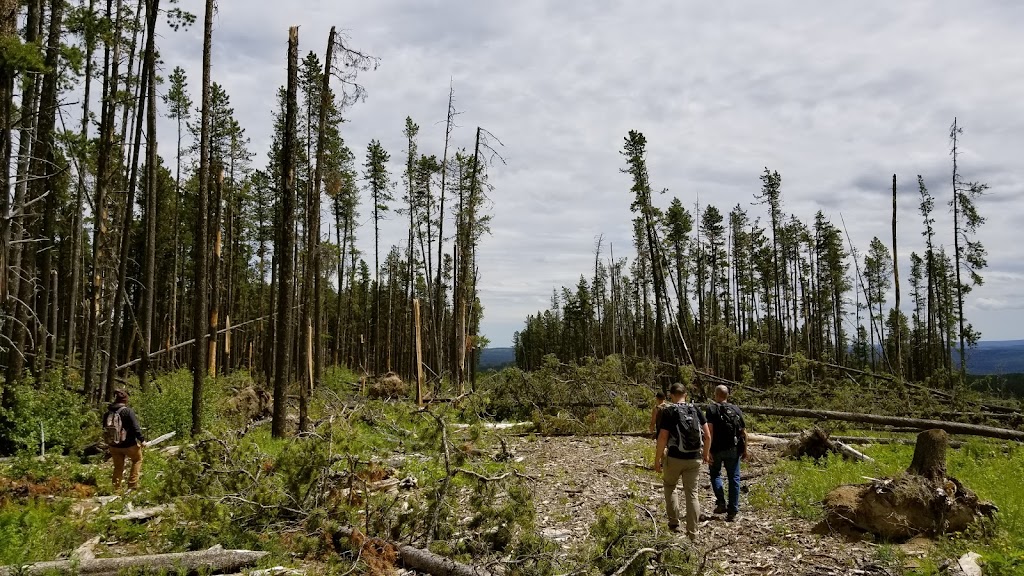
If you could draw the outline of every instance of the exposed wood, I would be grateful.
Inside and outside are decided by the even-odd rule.
[[[834,420],[872,424],[913,427],[923,430],[932,429],[939,429],[951,433],[996,438],[1007,440],[1024,441],[1024,432],[987,426],[954,422],[929,420],[912,418],[843,412],[824,410],[814,410],[778,407],[752,406],[740,407],[745,414],[756,414],[805,418],[820,420]]]
[[[867,462],[874,462],[874,459],[844,443],[833,438],[833,445],[835,446],[839,453],[851,459]]]
[[[420,300],[417,298],[413,300],[415,324],[415,337],[416,353],[417,375],[417,389],[416,396],[417,406],[423,408],[423,389],[425,377],[423,367],[420,306]]]
[[[186,574],[196,572],[210,573],[227,570],[237,570],[246,566],[251,566],[270,553],[266,552],[245,550],[226,550],[218,546],[204,551],[108,558],[77,559],[41,562],[24,566],[10,566],[0,567],[0,576],[38,576],[54,572],[96,576],[122,572],[143,570],[155,572],[164,570],[169,574]]]
[[[135,520],[147,520],[161,515],[174,507],[170,505],[160,505],[152,507],[138,509],[122,514],[111,516],[110,520],[114,521]]]

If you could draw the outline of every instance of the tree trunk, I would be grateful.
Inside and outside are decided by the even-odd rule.
[[[918,436],[912,461],[906,473],[921,476],[942,483],[946,478],[946,451],[949,443],[947,433],[941,429],[932,429],[921,432]]]
[[[191,432],[194,437],[202,431],[202,414],[203,386],[207,368],[206,361],[208,332],[207,302],[207,259],[208,195],[210,165],[209,160],[211,116],[210,101],[212,31],[215,0],[206,0],[204,22],[203,66],[201,92],[201,121],[199,159],[200,163],[196,213],[195,238],[193,249],[194,268],[193,327],[193,334],[196,340],[192,358],[193,387],[191,407],[192,424]]]
[[[255,564],[269,552],[241,550],[224,550],[218,546],[207,550],[190,552],[109,558],[82,559],[76,558],[64,560],[41,562],[24,566],[10,566],[0,567],[0,576],[38,576],[51,573],[74,573],[91,576],[112,575],[127,572],[164,572],[176,574],[188,574],[204,571],[208,573],[235,570]]]
[[[894,281],[896,320],[893,330],[892,336],[895,340],[895,370],[896,376],[902,379],[903,375],[902,324],[900,317],[900,308],[901,300],[899,270],[899,264],[897,246],[897,177],[895,173],[893,176],[892,204],[893,208],[892,215],[893,264]]]
[[[378,548],[389,548],[395,551],[403,567],[419,572],[423,572],[435,576],[490,576],[490,572],[483,568],[465,565],[450,559],[425,550],[406,545],[397,544],[374,538],[368,538],[355,529],[346,527],[340,527],[335,534],[335,538],[346,538],[352,540],[353,544],[358,547],[370,546]]]
[[[212,260],[210,268],[212,276],[211,280],[208,328],[209,338],[208,343],[207,374],[211,377],[217,377],[217,352],[220,306],[221,300],[220,296],[222,241],[222,216],[224,171],[222,165],[218,165],[214,184],[212,235],[213,235]]]
[[[278,256],[280,271],[277,284],[277,307],[274,394],[272,433],[275,438],[286,436],[285,407],[288,386],[291,376],[291,355],[293,343],[293,318],[291,302],[293,292],[295,228],[295,209],[294,204],[295,186],[294,150],[296,138],[296,108],[298,45],[298,27],[290,27],[287,56],[288,72],[284,141],[282,147],[282,179],[281,220],[279,228],[279,247],[274,251]]]
[[[155,61],[155,30],[159,8],[159,0],[147,0],[147,26],[146,63],[144,67],[148,70],[148,77],[146,81],[150,87],[147,94],[147,145],[146,162],[147,172],[146,209],[145,213],[146,231],[144,270],[143,303],[141,316],[142,350],[139,377],[140,386],[143,392],[147,392],[149,387],[149,362],[152,343],[155,292],[156,286],[155,282],[157,226],[158,163],[156,133],[156,118]]]

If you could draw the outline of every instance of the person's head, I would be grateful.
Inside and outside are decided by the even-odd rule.
[[[129,397],[128,392],[122,389],[114,390],[113,398],[115,403],[127,404]]]
[[[662,403],[666,400],[666,396],[664,392],[660,391],[658,391],[655,396],[656,401],[657,405]]]
[[[714,393],[714,397],[716,402],[723,402],[727,400],[729,396],[729,389],[725,384],[716,386]]]
[[[669,393],[671,398],[673,402],[678,402],[684,400],[686,396],[687,392],[686,388],[681,382],[676,382],[671,385],[669,389]]]

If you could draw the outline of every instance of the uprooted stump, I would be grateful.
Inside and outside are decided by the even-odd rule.
[[[408,385],[395,372],[389,372],[371,383],[368,392],[368,397],[377,399],[394,399],[407,397],[409,393]]]
[[[815,428],[811,430],[802,432],[800,435],[792,439],[784,451],[784,455],[788,457],[795,458],[807,457],[817,460],[829,454],[838,452],[829,437],[827,433],[819,428]]]
[[[962,531],[981,517],[991,517],[997,510],[995,505],[981,500],[955,478],[946,477],[945,454],[948,437],[943,430],[929,430],[919,434],[912,463],[906,472],[895,478],[875,480],[870,483],[840,486],[830,492],[823,502],[826,513],[824,522],[832,531],[870,533],[889,541],[903,541],[918,535],[933,535]]]

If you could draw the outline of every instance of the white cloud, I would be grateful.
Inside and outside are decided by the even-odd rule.
[[[948,126],[956,115],[964,127],[962,174],[992,184],[991,196],[978,203],[988,220],[978,236],[989,250],[988,283],[972,292],[973,308],[990,309],[1013,299],[1020,282],[1001,281],[1002,274],[1019,273],[1019,223],[1024,217],[1024,174],[1017,166],[1024,121],[1024,42],[1019,33],[1024,4],[990,2],[967,9],[953,1],[864,2],[846,5],[805,0],[765,3],[595,2],[392,0],[352,4],[322,1],[222,0],[215,32],[214,79],[224,85],[261,161],[268,146],[276,87],[284,82],[286,26],[300,24],[301,51],[322,52],[331,23],[349,32],[354,46],[381,57],[381,69],[362,77],[370,98],[350,111],[343,135],[360,159],[370,138],[378,138],[393,153],[395,180],[399,181],[403,120],[408,114],[421,125],[420,151],[440,154],[448,84],[453,81],[460,111],[456,145],[471,147],[473,127],[482,125],[503,140],[506,165],[492,168],[493,234],[485,238],[479,252],[486,333],[495,345],[507,344],[526,314],[546,305],[553,286],[572,285],[593,266],[593,239],[602,232],[619,256],[630,253],[629,179],[620,173],[622,137],[632,128],[647,134],[652,184],[692,207],[698,196],[725,211],[738,203],[760,215],[763,207],[751,206],[765,165],[782,173],[784,208],[809,221],[820,208],[838,224],[842,214],[854,243],[863,250],[872,236],[890,238],[888,189],[892,172],[900,176],[900,249],[905,280],[910,250],[922,250],[915,175],[921,173],[935,196],[941,243],[953,243],[945,203],[949,187]],[[167,66],[184,65],[197,88],[201,53],[201,22],[189,33],[164,32],[160,50]],[[971,319],[986,339],[1019,337],[1024,311],[1019,305]],[[402,242],[401,221],[392,221],[384,230],[384,244]],[[182,0],[185,8],[202,14],[199,0]],[[163,154],[174,156],[164,139]]]

